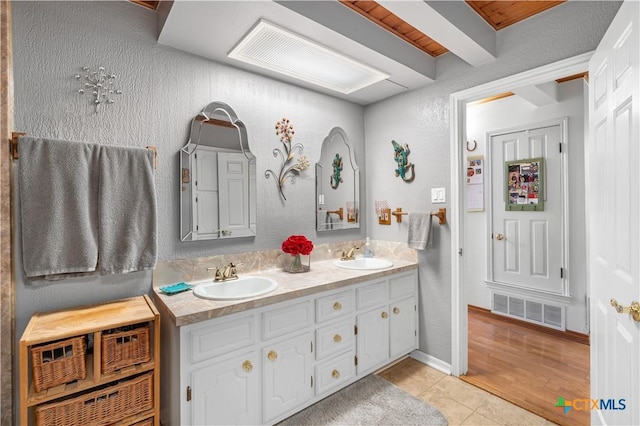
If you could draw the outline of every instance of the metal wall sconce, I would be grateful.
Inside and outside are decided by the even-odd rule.
[[[101,104],[110,104],[115,103],[111,95],[122,94],[122,91],[114,88],[115,75],[106,73],[104,67],[99,67],[97,71],[92,71],[86,66],[81,69],[86,73],[82,76],[78,74],[75,75],[76,80],[85,80],[84,87],[78,90],[78,94],[84,94],[86,90],[90,90],[94,98],[93,103],[95,106],[95,112],[97,113]]]
[[[379,224],[384,225],[391,225],[391,211],[389,207],[388,202],[383,200],[375,200],[375,206],[376,214],[378,217]]]

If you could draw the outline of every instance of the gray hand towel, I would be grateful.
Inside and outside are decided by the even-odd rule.
[[[427,245],[431,243],[431,232],[432,218],[430,212],[409,212],[408,247],[419,250],[426,250]]]
[[[125,273],[155,268],[157,255],[157,226],[156,199],[154,177],[154,153],[149,149],[112,146],[102,146],[99,163],[100,180],[99,189],[99,270],[101,274]]]
[[[20,158],[18,175],[20,196],[20,218],[21,222],[23,266],[27,277],[33,277],[54,274],[77,273],[95,271],[98,255],[98,244],[97,191],[99,179],[98,170],[92,166],[99,155],[98,146],[85,143],[28,137],[20,137],[18,143]]]

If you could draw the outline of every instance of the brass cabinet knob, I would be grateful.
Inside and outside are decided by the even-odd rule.
[[[388,317],[388,313],[384,311],[381,313],[381,317],[384,319],[386,319]]]
[[[276,361],[278,357],[278,353],[272,350],[268,353],[267,358],[271,361]]]
[[[333,339],[335,343],[340,343],[342,340],[341,336],[339,334],[335,334]]]
[[[336,312],[337,311],[342,309],[342,306],[340,302],[335,302],[333,306],[333,308]]]
[[[505,240],[505,238],[503,234],[497,234],[496,237],[496,239],[500,241]]]
[[[393,309],[393,313],[395,314],[399,314],[400,313],[400,309],[398,307],[394,307]]]
[[[340,372],[338,370],[334,369],[332,372],[332,377],[335,379],[339,379],[340,377]]]
[[[253,368],[253,366],[250,360],[245,360],[242,365],[243,370],[246,372],[251,372]]]

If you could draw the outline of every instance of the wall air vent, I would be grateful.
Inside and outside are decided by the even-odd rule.
[[[548,327],[561,330],[565,330],[565,307],[561,306],[553,305],[519,296],[509,295],[492,292],[491,298],[492,302],[492,312]]]
[[[388,75],[371,67],[310,40],[267,22],[261,19],[246,36],[229,52],[228,57],[320,86],[345,94],[348,94],[388,78]]]

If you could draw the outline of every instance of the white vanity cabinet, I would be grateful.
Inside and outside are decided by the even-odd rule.
[[[162,381],[163,385],[161,417],[163,425],[274,424],[299,411],[417,348],[417,270],[412,270],[360,283],[178,327],[168,318],[162,322],[163,360]],[[160,308],[162,315],[171,315],[164,304]]]

